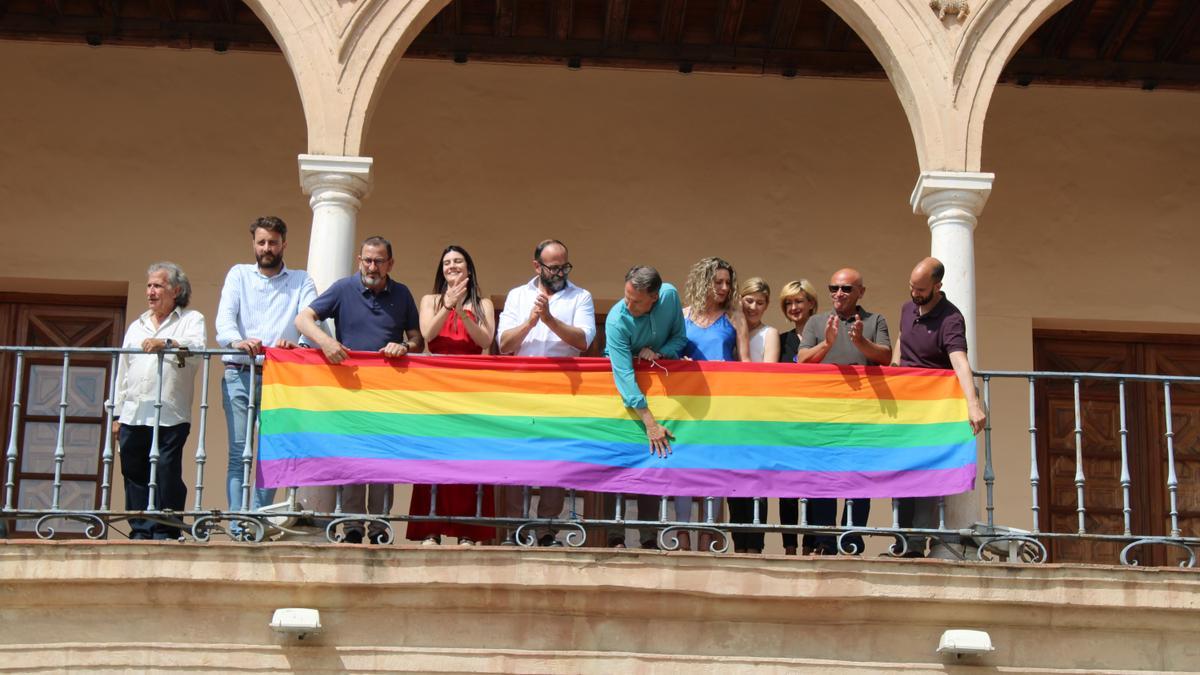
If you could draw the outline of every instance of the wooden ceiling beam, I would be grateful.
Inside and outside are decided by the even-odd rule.
[[[717,33],[717,45],[735,46],[744,15],[745,5],[745,0],[725,0],[721,21]]]
[[[802,6],[802,0],[780,0],[776,8],[775,15],[770,28],[770,35],[769,46],[774,49],[787,49],[793,42]]]
[[[664,43],[671,45],[678,45],[681,39],[685,13],[687,6],[687,0],[666,0],[663,4],[663,11],[660,34]]]
[[[554,21],[554,28],[553,33],[557,40],[565,40],[569,37],[573,23],[573,13],[574,7],[573,0],[555,0]]]
[[[1006,80],[1014,80],[1017,74],[1032,76],[1041,81],[1056,83],[1071,83],[1131,85],[1141,86],[1144,82],[1153,82],[1160,87],[1166,86],[1196,90],[1200,88],[1200,65],[1147,62],[1115,62],[1092,59],[1050,59],[1016,56],[1006,67],[1002,76]]]
[[[841,51],[845,50],[850,29],[840,16],[833,11],[829,11],[829,15],[826,22],[825,33],[825,48],[835,51]]]
[[[629,0],[608,0],[607,5],[603,40],[606,45],[620,44],[624,41],[627,31],[629,12]]]
[[[1107,61],[1115,60],[1146,11],[1153,5],[1154,0],[1128,0],[1121,5],[1121,9],[1100,46],[1099,54],[1101,59]]]
[[[60,0],[43,0],[41,7],[42,7],[42,14],[53,21],[62,16],[62,9]]]
[[[1200,22],[1200,2],[1182,0],[1171,21],[1169,30],[1166,39],[1160,44],[1156,54],[1156,60],[1169,62],[1175,60],[1196,31],[1197,26]]]
[[[496,0],[496,11],[494,19],[494,26],[493,33],[498,37],[509,37],[513,35],[513,30],[515,10],[515,0]]]
[[[1071,46],[1090,12],[1095,0],[1074,0],[1057,14],[1048,38],[1042,50],[1043,58],[1063,58],[1067,56]]]
[[[262,24],[222,24],[205,21],[181,21],[170,24],[169,31],[164,30],[164,21],[157,17],[138,18],[126,16],[119,18],[120,31],[115,31],[115,21],[111,17],[64,15],[52,22],[42,15],[27,13],[10,13],[0,28],[0,37],[7,39],[32,39],[42,41],[76,43],[82,38],[93,36],[101,38],[104,44],[120,44],[142,46],[178,45],[178,39],[172,35],[191,35],[196,44],[219,40],[236,43],[239,49],[250,51],[278,50],[277,44]]]
[[[784,59],[801,66],[805,73],[865,76],[876,78],[886,77],[873,55],[866,52],[830,52],[819,50],[789,50],[778,52],[762,47],[742,47],[735,51],[710,45],[673,45],[665,43],[627,43],[607,47],[600,39],[572,39],[561,41],[550,38],[530,38],[502,39],[491,36],[477,36],[453,38],[430,33],[418,36],[406,54],[437,58],[452,56],[455,49],[465,45],[469,48],[473,59],[528,63],[557,63],[574,56],[608,64],[620,64],[625,67],[674,69],[683,58],[697,65],[697,69],[727,70],[734,66],[743,72],[761,72],[766,67],[774,67]]]
[[[162,16],[172,22],[177,21],[178,17],[175,0],[153,0],[152,7],[156,15]]]

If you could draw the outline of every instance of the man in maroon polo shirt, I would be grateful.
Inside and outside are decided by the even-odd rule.
[[[986,414],[977,395],[971,368],[968,360],[964,316],[941,290],[945,267],[937,258],[928,257],[916,265],[909,278],[910,300],[902,306],[900,323],[893,356],[893,365],[954,370],[967,401],[969,421],[975,434],[983,428]],[[938,525],[937,497],[917,497],[899,499],[899,520],[901,527],[933,528]],[[925,537],[910,537],[907,557],[924,557]]]

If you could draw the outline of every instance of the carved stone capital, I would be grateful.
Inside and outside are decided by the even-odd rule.
[[[310,206],[316,208],[319,204],[334,203],[357,210],[361,205],[361,201],[371,190],[373,158],[367,157],[360,157],[300,154],[298,158],[300,182],[305,193],[311,195]]]
[[[995,175],[992,173],[929,171],[920,174],[910,200],[914,213],[929,216],[929,224],[932,229],[942,222],[957,222],[964,223],[973,228],[988,199]]]

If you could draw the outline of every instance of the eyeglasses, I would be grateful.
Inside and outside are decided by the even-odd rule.
[[[359,260],[365,265],[369,267],[373,266],[377,267],[381,267],[385,264],[390,261],[390,259],[376,258],[364,258],[359,255]]]
[[[573,270],[573,266],[570,262],[559,266],[552,266],[543,264],[539,262],[540,267],[547,272],[554,275],[560,274],[568,274]]]
[[[848,294],[853,292],[857,287],[853,285],[834,285],[832,284],[828,286],[828,289],[831,294],[836,293],[840,290],[844,293]]]

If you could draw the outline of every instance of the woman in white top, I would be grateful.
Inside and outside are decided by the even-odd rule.
[[[745,318],[749,335],[749,353],[751,362],[778,362],[780,349],[780,335],[778,330],[763,323],[763,316],[770,303],[770,287],[761,277],[753,277],[743,282],[738,289],[742,313]],[[767,519],[767,500],[762,498],[732,498],[728,500],[731,523],[755,523],[755,504],[758,504],[757,522],[765,523]],[[764,534],[751,532],[733,532],[735,553],[761,553],[764,546]]]
[[[778,330],[763,323],[763,317],[770,301],[770,287],[761,277],[753,277],[742,283],[739,290],[742,312],[745,317],[749,334],[749,342],[750,362],[779,362],[780,350],[780,334]]]

